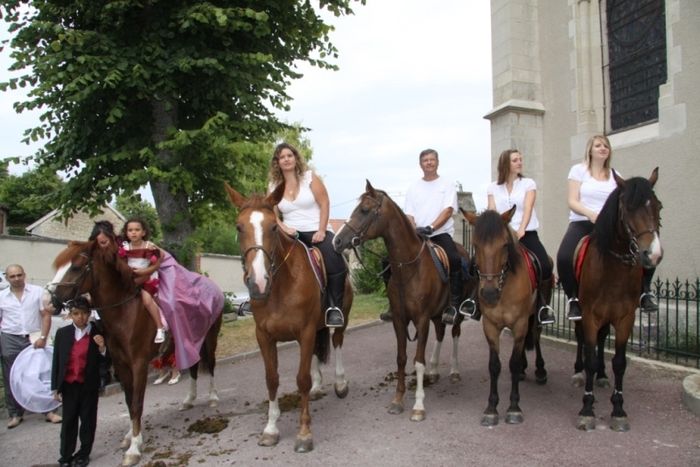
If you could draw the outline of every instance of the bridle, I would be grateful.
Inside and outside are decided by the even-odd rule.
[[[510,268],[510,263],[507,259],[498,273],[482,273],[479,269],[478,264],[474,260],[474,269],[478,276],[480,281],[491,282],[497,279],[497,290],[500,295],[503,288],[505,282],[506,274]]]
[[[360,226],[358,227],[353,226],[351,222],[346,221],[344,225],[346,227],[353,233],[350,243],[357,256],[355,248],[363,243],[363,237],[372,225],[380,216],[380,212],[385,197],[382,195],[377,199],[365,194],[365,198],[375,203],[376,207],[372,208],[368,214],[363,219]]]
[[[241,260],[244,277],[244,283],[247,283],[247,279],[249,276],[248,268],[246,266],[246,259],[249,253],[260,251],[265,255],[270,265],[270,279],[269,283],[271,283],[272,279],[279,271],[282,266],[288,259],[296,242],[295,240],[290,244],[289,248],[279,264],[276,264],[276,258],[275,251],[279,249],[279,251],[284,251],[284,247],[280,236],[285,234],[278,232],[276,236],[278,248],[273,245],[273,250],[271,254],[263,245],[255,244],[245,249],[245,250],[241,255]],[[269,292],[269,288],[265,292],[266,296]]]
[[[636,266],[639,262],[639,252],[640,250],[638,240],[645,234],[658,235],[658,227],[654,229],[650,228],[637,232],[631,227],[630,223],[626,220],[627,216],[625,215],[626,211],[623,207],[623,201],[621,197],[618,203],[618,216],[628,238],[628,251],[624,253],[620,253],[610,250],[610,254],[625,264],[631,266]]]
[[[86,262],[78,276],[74,280],[70,281],[53,282],[46,285],[46,290],[50,295],[52,304],[55,308],[55,313],[59,312],[63,309],[68,309],[72,308],[77,298],[82,295],[80,291],[81,287],[88,276],[94,281],[94,273],[92,256],[85,252],[80,252],[78,256],[85,258]],[[138,297],[141,290],[139,286],[134,294],[116,303],[100,307],[93,307],[98,313],[103,310],[118,307]],[[68,286],[74,288],[74,293],[72,297],[65,301],[61,301],[54,291],[58,286]],[[71,263],[71,269],[76,268]]]

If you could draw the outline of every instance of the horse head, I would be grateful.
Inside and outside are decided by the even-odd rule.
[[[246,198],[226,183],[226,190],[233,204],[240,209],[236,222],[237,233],[244,275],[243,279],[252,299],[263,299],[269,295],[275,266],[273,258],[280,241],[276,214],[273,209],[282,199],[285,187],[283,182],[275,190],[265,197],[257,195]]]
[[[607,200],[596,221],[596,239],[602,251],[606,251],[630,265],[638,264],[644,268],[650,269],[657,267],[663,257],[663,250],[660,238],[660,213],[662,205],[656,196],[653,188],[658,179],[658,167],[652,171],[650,178],[636,177],[625,180],[613,171],[617,187]]]
[[[333,244],[336,251],[341,252],[349,248],[358,246],[368,240],[374,239],[381,235],[384,227],[383,222],[382,212],[387,206],[386,200],[390,199],[386,192],[374,188],[368,180],[366,180],[366,191],[361,195],[359,203],[353,211],[350,217],[336,235]]]
[[[493,306],[499,301],[504,283],[506,274],[510,269],[514,269],[519,262],[516,239],[509,223],[516,209],[515,205],[511,209],[501,214],[492,210],[487,210],[479,215],[459,209],[465,218],[474,228],[472,236],[472,244],[474,248],[474,266],[479,278],[479,295],[485,304]]]

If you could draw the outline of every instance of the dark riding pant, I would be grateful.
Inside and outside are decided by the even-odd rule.
[[[524,236],[520,239],[520,243],[523,245],[535,255],[540,264],[542,276],[542,280],[545,281],[551,278],[553,270],[553,265],[550,263],[548,255],[545,248],[539,239],[537,231],[526,231]]]

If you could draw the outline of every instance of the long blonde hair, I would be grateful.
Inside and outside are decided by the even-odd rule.
[[[594,144],[596,140],[601,140],[608,149],[609,150],[609,154],[604,163],[603,167],[607,177],[611,176],[610,175],[610,170],[612,155],[612,150],[609,139],[604,135],[594,135],[589,139],[587,143],[586,148],[584,155],[584,160],[590,172],[592,165],[592,159],[591,152]]]
[[[274,188],[284,181],[284,178],[278,163],[279,156],[282,150],[289,149],[294,155],[296,163],[295,166],[295,175],[298,181],[308,169],[306,162],[303,157],[297,149],[289,143],[284,142],[277,145],[274,151],[270,164],[268,175],[268,181]]]

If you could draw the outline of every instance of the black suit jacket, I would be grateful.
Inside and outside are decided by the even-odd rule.
[[[67,363],[69,362],[72,347],[75,341],[75,328],[72,324],[58,329],[55,335],[52,368],[51,389],[62,393]],[[95,324],[92,322],[89,338],[89,344],[84,379],[85,388],[97,391],[100,383],[99,366],[99,362],[104,357],[100,354],[98,345],[94,342],[93,337],[100,334],[97,330]]]

